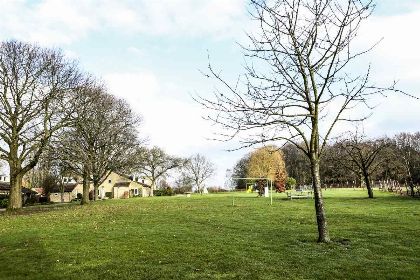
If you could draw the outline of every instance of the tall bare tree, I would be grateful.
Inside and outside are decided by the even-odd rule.
[[[335,150],[339,153],[335,154],[337,163],[342,165],[348,170],[361,177],[367,189],[369,198],[374,198],[373,191],[371,182],[373,173],[380,167],[381,163],[378,156],[383,149],[387,146],[386,142],[382,139],[371,140],[367,140],[363,134],[354,133],[349,137],[344,138],[336,144],[338,149]]]
[[[250,44],[242,47],[246,61],[244,74],[232,85],[210,63],[208,77],[216,79],[224,89],[215,91],[213,98],[199,97],[198,101],[213,112],[208,118],[229,131],[227,140],[236,136],[242,138],[242,146],[250,146],[258,143],[284,141],[290,142],[303,152],[310,161],[319,242],[330,242],[321,187],[319,167],[320,159],[328,139],[337,123],[341,121],[355,121],[363,119],[366,115],[352,117],[348,111],[358,105],[369,107],[367,101],[372,95],[382,94],[387,90],[394,90],[394,85],[386,88],[378,88],[369,82],[370,67],[363,73],[351,73],[350,65],[358,58],[370,50],[354,51],[351,47],[362,23],[371,13],[374,7],[372,1],[354,0],[277,0],[273,1],[251,0],[251,12],[259,30],[252,34],[248,34]]]
[[[204,182],[213,176],[215,172],[215,168],[213,163],[208,160],[204,155],[196,154],[189,158],[184,167],[187,172],[188,176],[192,179],[195,185],[197,191],[202,194],[204,190]]]
[[[8,210],[18,209],[22,207],[21,192],[23,176],[36,165],[43,151],[53,134],[68,121],[68,101],[74,91],[80,87],[81,76],[78,70],[77,65],[66,60],[62,53],[58,50],[46,49],[33,45],[16,41],[7,41],[0,43],[0,158],[8,162],[10,173],[10,182],[11,186]]]
[[[415,189],[414,191],[415,183],[420,183],[420,132],[415,133],[401,133],[395,136],[394,141],[398,151],[398,156],[400,161],[404,167],[406,176],[405,175],[405,180],[407,184],[410,191],[411,196],[415,196]]]
[[[181,158],[168,155],[164,150],[156,146],[150,149],[146,148],[141,149],[137,157],[139,166],[137,172],[138,173],[150,179],[151,181],[151,189],[150,196],[153,196],[153,192],[156,187],[157,180],[163,177],[171,170],[176,169],[181,167],[185,164],[185,160]]]
[[[74,104],[75,110],[72,120],[71,126],[65,128],[57,138],[55,142],[57,154],[56,158],[60,160],[77,174],[83,178],[83,197],[81,203],[86,205],[89,201],[89,194],[90,184],[92,181],[94,188],[94,198],[97,199],[98,187],[109,174],[110,172],[115,171],[119,172],[126,171],[135,165],[135,156],[139,147],[140,143],[138,136],[137,126],[140,120],[132,111],[126,102],[107,93],[105,87],[101,84],[93,83],[88,87],[79,95]]]

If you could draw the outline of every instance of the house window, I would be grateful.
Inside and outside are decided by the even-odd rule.
[[[144,179],[142,179],[142,183],[144,184]]]
[[[108,183],[111,183],[111,180],[108,180]]]
[[[138,195],[138,189],[134,189],[134,195]]]

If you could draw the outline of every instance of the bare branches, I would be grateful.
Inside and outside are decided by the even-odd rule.
[[[52,136],[63,126],[66,121],[68,109],[68,102],[74,91],[80,85],[81,75],[76,64],[65,59],[59,50],[46,49],[33,45],[14,41],[0,42],[0,158],[6,160],[9,164],[12,185],[10,198],[11,198],[10,208],[21,208],[20,193],[22,176],[35,166]]]
[[[169,155],[164,151],[160,148],[156,146],[150,149],[146,148],[140,149],[137,157],[138,165],[136,171],[151,180],[152,185],[151,192],[151,196],[153,196],[153,191],[156,185],[157,180],[163,177],[171,170],[179,168],[185,165],[186,160],[181,158],[175,157]]]
[[[87,174],[92,177],[95,191],[110,172],[132,172],[136,163],[134,158],[142,142],[138,137],[137,127],[141,119],[133,113],[127,103],[107,93],[105,86],[98,82],[90,81],[75,97],[72,104],[74,108],[69,126],[62,129],[56,139],[54,144],[58,159],[79,175]],[[95,192],[95,200],[97,193]]]
[[[215,169],[214,164],[212,163],[202,155],[197,154],[189,158],[184,167],[187,173],[187,176],[191,178],[193,182],[194,182],[198,192],[203,193],[204,189],[204,182],[212,176],[214,175]]]
[[[245,72],[234,84],[230,84],[209,62],[207,77],[215,79],[225,90],[215,90],[213,98],[199,97],[195,99],[209,110],[211,115],[205,117],[229,132],[219,135],[225,140],[246,136],[241,141],[243,148],[253,143],[270,142],[282,139],[297,143],[305,142],[305,153],[311,153],[311,133],[314,127],[326,134],[320,136],[323,142],[318,144],[320,156],[334,127],[341,121],[360,121],[368,117],[369,113],[363,116],[351,117],[347,112],[356,106],[364,106],[370,110],[369,100],[372,96],[398,91],[394,85],[379,88],[370,82],[370,66],[364,75],[354,75],[348,72],[348,66],[354,61],[374,48],[379,41],[366,50],[356,51],[351,50],[351,43],[356,36],[362,23],[373,11],[374,5],[372,1],[340,1],[336,0],[318,1],[302,1],[280,0],[274,1],[252,0],[250,9],[253,19],[258,23],[259,29],[255,34],[248,34],[249,45],[241,45],[246,61]],[[328,108],[332,106],[336,108],[333,115]],[[323,112],[330,112],[322,122]]]
[[[261,143],[288,142],[304,152],[309,159],[315,198],[319,236],[319,241],[325,242],[329,240],[324,212],[319,167],[319,162],[328,140],[337,123],[345,121],[361,121],[369,115],[353,116],[348,113],[355,107],[362,106],[369,111],[373,108],[368,104],[373,95],[383,95],[388,92],[397,92],[395,85],[379,87],[370,82],[370,66],[365,74],[351,73],[349,66],[363,55],[372,50],[377,43],[366,50],[353,50],[352,43],[365,19],[370,16],[374,6],[372,1],[354,0],[251,0],[251,14],[259,29],[253,34],[248,34],[249,44],[241,47],[246,61],[245,72],[233,86],[209,63],[207,76],[217,81],[225,91],[216,90],[212,98],[198,97],[197,101],[210,111],[209,119],[228,132],[221,134],[225,140],[240,137],[241,147],[247,147]]]

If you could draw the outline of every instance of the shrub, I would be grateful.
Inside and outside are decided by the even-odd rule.
[[[30,197],[26,200],[25,205],[32,205],[39,202],[39,198],[35,196],[32,196]]]
[[[165,187],[167,188],[155,190],[154,193],[155,196],[170,196],[174,195],[174,192],[172,188],[170,187]]]
[[[112,198],[112,192],[105,192],[105,197],[106,197],[110,199]]]
[[[286,181],[286,189],[289,190],[290,190],[296,186],[296,179],[295,179],[292,177],[288,177],[288,179]]]
[[[187,192],[192,192],[192,187],[190,186],[183,186],[181,187],[177,187],[173,189],[174,194],[183,194]]]
[[[2,199],[0,201],[0,208],[7,208],[8,203],[8,199],[6,198]]]

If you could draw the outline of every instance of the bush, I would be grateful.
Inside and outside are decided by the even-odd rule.
[[[183,186],[181,187],[177,187],[173,189],[174,194],[183,194],[187,192],[192,192],[192,187],[190,186]]]
[[[105,197],[107,197],[109,199],[113,198],[112,197],[112,192],[105,192]]]
[[[170,196],[174,195],[174,192],[172,188],[170,187],[165,187],[167,188],[156,190],[154,191],[154,195],[157,196]]]
[[[0,201],[0,208],[7,208],[8,204],[8,199],[6,198],[2,199]]]
[[[292,177],[288,177],[288,179],[286,181],[286,189],[289,190],[293,189],[296,185],[296,179],[295,179]]]
[[[39,198],[35,196],[32,196],[30,197],[26,200],[25,205],[32,205],[39,202]]]

